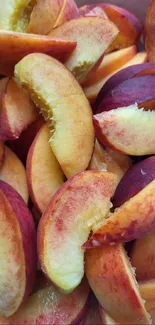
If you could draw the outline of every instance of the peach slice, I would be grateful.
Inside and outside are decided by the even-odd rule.
[[[51,284],[51,286],[43,284],[37,291],[30,296],[25,304],[23,304],[15,314],[10,317],[6,319],[0,317],[0,325],[8,325],[15,324],[13,325],[30,324],[34,325],[55,324],[63,324],[67,325],[76,324],[80,324],[87,311],[88,301],[90,289],[86,280],[84,280],[72,294],[66,295],[59,293]]]
[[[3,140],[11,140],[15,139],[19,137],[23,130],[25,130],[28,126],[30,124],[39,118],[39,114],[38,111],[30,97],[27,91],[23,89],[17,81],[13,78],[8,80],[5,89],[2,96],[1,108],[0,119],[0,138]]]
[[[29,197],[25,168],[17,156],[6,146],[5,147],[5,155],[4,160],[0,169],[0,180],[4,181],[13,187],[21,196],[27,205]]]
[[[98,114],[94,116],[94,123],[96,135],[101,142],[111,148],[119,151],[126,154],[131,155],[137,156],[144,155],[155,154],[155,142],[153,138],[154,133],[155,113],[154,111],[146,111],[142,109],[138,109],[137,104],[126,107],[123,107]]]
[[[37,53],[29,55],[16,65],[15,71],[15,75],[19,81],[29,92],[32,98],[41,111],[45,119],[48,123],[51,133],[50,144],[55,155],[64,173],[68,178],[86,169],[90,161],[94,145],[94,130],[92,120],[92,113],[91,108],[80,86],[71,73],[58,61],[44,54]]]
[[[144,107],[145,109],[149,109],[154,108],[155,102],[155,98],[154,94],[155,88],[154,83],[155,85],[155,75],[143,75],[145,76],[140,76],[136,77],[126,80],[119,84],[114,88],[112,90],[105,94],[99,106],[98,105],[97,113],[101,113],[103,111],[107,111],[121,107],[132,105],[132,104],[137,103],[139,108]],[[146,106],[145,108],[145,104],[146,102]],[[150,108],[149,106],[150,103]]]
[[[97,98],[96,103],[96,105],[97,109],[105,94],[106,94],[112,90],[114,88],[126,80],[130,79],[141,74],[141,75],[145,74],[152,74],[152,72],[155,68],[155,64],[146,62],[147,60],[147,53],[145,52],[138,52],[131,61],[122,67],[122,69],[117,71],[111,76],[109,78],[105,83],[102,88]]]
[[[50,133],[47,124],[44,124],[36,136],[30,148],[27,159],[27,168],[26,166],[27,173],[27,177],[29,189],[30,196],[33,202],[39,211],[43,213],[49,202],[52,196],[57,190],[64,182],[64,175],[57,160],[56,159],[52,151],[50,144],[49,145]]]
[[[101,325],[103,324],[101,318],[99,310],[99,306],[96,298],[95,298],[93,294],[92,294],[89,302],[89,306],[86,316],[84,320],[83,325]]]
[[[96,245],[101,246],[105,244],[121,242],[126,242],[140,237],[155,228],[155,180],[150,183],[136,195],[126,202],[105,220],[101,228],[96,231],[92,236],[83,246],[85,248],[90,248],[96,246]]]
[[[66,292],[70,292],[80,283],[84,273],[84,250],[81,249],[81,246],[87,239],[91,230],[93,231],[98,228],[102,224],[105,217],[109,212],[111,206],[110,199],[112,196],[115,189],[115,176],[112,174],[99,171],[86,171],[75,176],[66,182],[56,193],[52,198],[47,208],[40,221],[38,231],[38,252],[41,268],[51,281],[60,288]],[[69,248],[71,244],[72,249]]]
[[[42,126],[44,123],[43,117],[42,119],[40,116],[40,118],[31,124],[30,124],[26,130],[22,132],[19,138],[14,140],[8,141],[7,143],[9,147],[19,158],[23,163],[25,166],[28,153],[28,152],[33,141],[39,130]]]
[[[143,299],[148,302],[151,301],[155,301],[155,279],[147,281],[139,282],[139,287],[140,293]]]
[[[148,12],[146,17],[145,30],[145,47],[148,54],[148,57],[150,62],[154,62],[155,60],[155,41],[153,36],[154,34],[155,29],[154,26],[155,8],[155,0],[152,0],[148,9]]]
[[[30,17],[30,19],[29,23],[27,27],[27,32],[41,35],[45,35],[51,31],[51,29],[56,27],[72,19],[74,19],[80,16],[79,11],[74,0],[38,0],[38,1],[34,7]],[[41,25],[40,22],[40,17],[41,19]]]
[[[59,39],[70,40],[77,42],[77,46],[72,54],[65,62],[66,67],[70,70],[79,82],[82,82],[87,75],[92,69],[98,61],[102,59],[104,53],[108,47],[112,42],[118,34],[118,30],[114,24],[108,20],[101,17],[80,17],[80,18],[72,20],[52,30],[48,35],[55,38]]]
[[[7,317],[15,313],[21,304],[31,293],[34,283],[36,272],[37,261],[36,246],[36,234],[33,219],[26,205],[20,196],[11,186],[0,180],[0,202],[1,207],[0,210],[0,229],[1,251],[0,270],[1,268],[0,287],[0,293],[1,297],[0,302],[0,314]]]
[[[107,171],[107,166],[108,168],[105,157],[104,156],[103,150],[100,144],[96,138],[95,143],[94,149],[93,153],[90,163],[88,167],[89,170],[96,170]]]
[[[50,37],[32,34],[16,33],[2,30],[0,33],[0,42],[1,46],[0,57],[0,74],[8,76],[12,75],[14,70],[14,66],[24,57],[30,53],[35,53],[37,52],[42,53],[46,53],[64,62],[76,47],[76,42],[70,41],[61,40],[53,39]],[[10,55],[11,52],[11,57]]]
[[[155,243],[155,229],[144,236],[138,239],[137,240],[134,244],[130,253],[131,261],[133,266],[136,267],[136,274],[138,281],[144,281],[148,280],[153,279],[155,278],[155,249],[154,251]]]
[[[155,163],[155,156],[153,156],[148,158],[134,164],[132,166],[126,173],[122,179],[121,180],[116,190],[112,201],[115,208],[120,206],[127,201],[132,197],[138,193],[140,191],[152,181],[155,179],[155,167],[154,169]],[[125,191],[123,190],[126,189]]]
[[[122,49],[105,55],[101,63],[97,69],[98,70],[92,71],[90,72],[82,85],[85,87],[87,87],[93,84],[106,77],[110,74],[117,70],[124,65],[129,61],[136,55],[137,51],[137,49],[135,45],[132,46],[124,49]]]
[[[116,323],[129,324],[151,324],[151,320],[146,310],[138,288],[138,285],[134,276],[134,270],[132,268],[127,255],[124,248],[122,244],[118,244],[114,246],[108,245],[101,248],[96,248],[92,250],[88,250],[85,255],[85,270],[88,281],[91,287],[99,302],[109,316],[116,320]],[[120,308],[121,305],[124,308]]]
[[[96,105],[95,112],[100,102],[103,98],[103,96],[120,83],[121,83],[121,79],[117,78],[115,82],[115,77],[117,74],[121,76],[121,72],[128,67],[135,65],[139,65],[146,61],[147,60],[147,56],[146,52],[142,52],[138,53],[130,60],[124,65],[114,71],[105,77],[104,77],[100,79],[95,83],[92,83],[92,85],[84,87],[84,91],[87,97],[91,102],[92,103],[96,100]],[[124,51],[125,50],[119,50],[119,51],[113,52],[109,54],[108,54],[104,57],[111,55],[120,51]],[[128,79],[130,78],[125,78]]]

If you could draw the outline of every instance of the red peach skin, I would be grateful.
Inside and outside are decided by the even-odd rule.
[[[126,202],[111,215],[105,221],[102,227],[95,232],[92,236],[83,246],[85,248],[89,248],[97,246],[101,246],[105,244],[120,242],[127,242],[140,237],[155,228],[155,180],[150,183],[136,195]]]
[[[13,314],[32,292],[36,274],[37,261],[36,246],[36,233],[32,216],[23,200],[20,196],[11,186],[0,180],[0,202],[1,207],[0,222],[1,257],[0,266],[1,270],[0,285],[0,293],[1,297],[0,302],[0,314],[7,317]]]
[[[0,43],[1,47],[0,56],[0,74],[7,76],[13,75],[15,65],[24,57],[29,54],[39,52],[48,54],[64,62],[74,50],[76,46],[76,42],[52,39],[51,37],[44,36],[31,34],[19,33],[12,32],[1,30],[0,33]]]
[[[146,17],[145,28],[145,47],[148,54],[149,61],[151,62],[155,62],[155,41],[154,36],[155,28],[154,24],[155,12],[155,0],[151,0],[150,5],[148,9],[148,12]]]
[[[91,287],[99,302],[104,309],[109,315],[119,323],[126,324],[151,324],[151,320],[144,306],[144,302],[141,297],[138,288],[134,275],[134,271],[132,268],[127,255],[124,248],[122,244],[118,244],[114,246],[107,245],[101,248],[97,248],[87,251],[85,255],[85,270],[88,281]]]

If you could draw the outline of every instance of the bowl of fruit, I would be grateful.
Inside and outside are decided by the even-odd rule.
[[[45,325],[124,325],[155,324],[155,133],[154,129],[155,117],[155,1],[142,1],[135,5],[135,0],[128,2],[112,0],[108,2],[62,0],[0,0],[0,250],[0,325],[24,324]]]

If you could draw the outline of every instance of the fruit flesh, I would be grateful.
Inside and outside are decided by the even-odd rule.
[[[29,55],[17,64],[15,70],[15,75],[21,84],[27,89],[35,103],[40,109],[50,129],[51,135],[50,142],[53,152],[57,159],[64,173],[68,178],[86,169],[90,161],[94,144],[94,132],[92,120],[92,114],[90,106],[80,86],[68,70],[60,63],[51,57],[39,53],[37,54]]]

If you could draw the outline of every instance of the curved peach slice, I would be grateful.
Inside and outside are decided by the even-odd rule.
[[[148,9],[148,12],[146,17],[145,30],[145,44],[146,50],[148,54],[148,57],[150,62],[154,62],[155,60],[155,41],[153,36],[154,34],[155,29],[154,26],[155,8],[155,0],[152,0]]]
[[[108,47],[114,39],[118,33],[118,30],[114,24],[108,20],[100,17],[80,17],[82,18],[75,19],[68,22],[52,30],[48,35],[57,39],[72,40],[77,42],[77,46],[75,50],[69,58],[65,62],[66,67],[70,70],[79,82],[82,82],[86,76],[92,69],[101,58]]]
[[[37,53],[29,55],[16,65],[15,71],[15,75],[19,81],[29,92],[32,98],[41,111],[45,119],[48,123],[51,133],[50,144],[52,148],[53,152],[66,176],[70,177],[86,169],[90,161],[94,145],[94,130],[92,120],[92,114],[90,106],[81,88],[70,72],[59,62],[49,56]]]
[[[111,148],[119,151],[128,155],[133,155],[137,156],[144,155],[155,154],[155,144],[154,135],[155,111],[146,111],[143,109],[138,109],[137,103],[127,107],[123,107],[98,114],[94,116],[94,123],[96,135],[101,142]]]
[[[38,111],[30,97],[27,91],[21,87],[19,83],[13,77],[7,81],[6,87],[3,93],[2,98],[0,118],[0,138],[4,140],[12,140],[18,138],[20,135],[28,126],[30,124],[39,118],[39,114]]]
[[[51,29],[65,23],[65,22],[75,18],[79,17],[79,11],[74,0],[38,0],[38,1],[34,7],[30,17],[30,19],[29,23],[27,27],[27,32],[41,35],[45,35],[51,31]],[[41,18],[41,25],[40,22],[40,16]]]
[[[115,176],[112,174],[99,171],[86,171],[75,176],[65,183],[52,198],[47,208],[40,221],[38,231],[38,253],[42,269],[45,273],[55,284],[66,292],[72,291],[80,282],[84,274],[84,250],[81,249],[81,246],[87,239],[91,230],[93,231],[101,225],[109,212],[111,206],[110,199],[113,194],[115,187]]]
[[[0,180],[0,234],[1,252],[0,267],[1,271],[0,284],[0,293],[1,297],[0,302],[0,314],[7,317],[15,313],[21,304],[31,293],[34,283],[36,272],[37,261],[36,246],[36,234],[33,219],[26,205],[23,200],[15,190],[11,186]]]
[[[127,255],[124,248],[122,244],[118,244],[113,246],[105,246],[101,248],[96,248],[92,250],[88,250],[85,255],[85,270],[88,281],[91,287],[99,302],[106,312],[114,319],[119,323],[126,324],[151,324],[150,318],[145,308],[144,303],[140,295],[138,285],[134,276],[134,270],[132,268]],[[124,308],[120,308],[121,305]]]
[[[76,43],[69,40],[69,41],[53,39],[50,37],[39,35],[30,34],[22,33],[18,33],[0,30],[0,43],[1,47],[0,56],[0,74],[8,76],[12,75],[14,70],[14,66],[24,57],[30,53],[35,53],[37,52],[42,53],[46,53],[64,62],[76,47]]]
[[[13,187],[21,196],[25,202],[26,203],[28,203],[29,196],[25,169],[23,165],[17,156],[6,146],[5,147],[5,156],[2,165],[0,169],[0,180],[4,181]]]
[[[50,136],[50,132],[47,125],[44,124],[36,136],[30,148],[27,159],[27,168],[26,166],[27,173],[27,177],[30,195],[33,202],[39,211],[43,213],[49,202],[52,196],[57,190],[64,182],[64,175],[57,160],[56,159],[53,153],[49,143]]]
[[[155,180],[154,180],[150,183],[136,195],[126,202],[111,215],[105,220],[103,226],[95,232],[91,238],[82,247],[87,248],[94,247],[97,243],[99,247],[100,246],[108,243],[123,242],[130,241],[134,239],[138,238],[155,228]]]
[[[155,231],[153,230],[144,236],[138,239],[137,240],[134,244],[131,251],[130,255],[132,264],[136,269],[136,274],[138,281],[144,281],[148,280],[153,279],[155,278],[155,248],[154,250],[155,244]]]
[[[43,284],[41,288],[40,288],[28,298],[27,302],[21,306],[17,312],[9,318],[5,319],[0,317],[0,325],[8,325],[15,324],[13,325],[28,324],[37,325],[52,324],[63,324],[67,325],[76,324],[80,324],[87,311],[88,301],[90,289],[86,280],[84,280],[71,294],[67,295],[60,293],[51,285],[51,286]]]
[[[83,323],[83,325],[101,325],[103,324],[101,318],[99,310],[99,306],[97,300],[94,296],[95,295],[91,295],[90,302],[89,300],[89,305],[87,313]]]
[[[112,201],[115,208],[120,206],[131,198],[144,188],[148,184],[155,179],[155,156],[152,156],[137,163],[133,164],[131,168],[129,169],[121,180],[118,186],[117,187]]]

